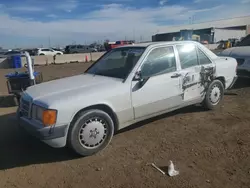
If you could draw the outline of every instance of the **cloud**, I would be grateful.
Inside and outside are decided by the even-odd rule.
[[[214,11],[220,9],[221,9],[225,6],[223,5],[218,5],[220,6],[216,6],[211,8],[200,9],[190,10],[187,12],[193,13],[208,12]]]
[[[167,0],[160,0],[159,3],[159,5],[163,6],[165,4],[169,1]]]
[[[52,18],[57,18],[58,16],[54,14],[48,14],[47,17]]]
[[[76,0],[67,0],[65,1],[61,2],[63,1],[58,2],[58,6],[57,4],[56,7],[58,9],[64,10],[62,11],[70,12],[74,10],[76,8],[77,8],[79,2]]]
[[[54,18],[47,21],[40,21],[34,18],[33,20],[29,20],[22,18],[13,17],[5,13],[0,14],[0,41],[8,36],[10,41],[13,37],[22,38],[25,43],[36,43],[33,41],[39,41],[39,43],[47,44],[48,38],[49,36],[51,39],[51,43],[59,43],[63,45],[70,43],[74,40],[78,43],[83,43],[85,40],[90,42],[107,39],[113,40],[128,39],[133,39],[134,35],[138,41],[142,35],[144,40],[150,40],[152,35],[159,31],[165,30],[170,25],[175,25],[188,24],[190,17],[194,16],[196,24],[198,22],[248,15],[249,13],[248,7],[241,4],[218,5],[210,8],[196,9],[192,7],[177,5],[167,5],[160,7],[154,7],[136,8],[119,4],[100,5],[98,10],[94,10],[90,12],[80,15],[76,18],[66,19],[60,19],[57,13],[47,14],[47,17]],[[71,6],[70,9],[73,11],[75,6]],[[8,45],[8,42],[0,43],[4,44]],[[65,11],[68,9],[60,9]]]
[[[242,4],[246,4],[250,3],[250,0],[242,0],[241,2]]]
[[[7,9],[9,10],[19,11],[28,12],[26,11],[31,12],[44,11],[44,8],[40,7],[32,6],[18,6],[9,8]]]
[[[194,3],[199,3],[203,1],[204,0],[194,0]]]

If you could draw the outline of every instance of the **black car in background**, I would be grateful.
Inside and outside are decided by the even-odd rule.
[[[68,54],[83,53],[88,53],[95,52],[98,50],[87,45],[67,45],[65,49],[65,53]]]

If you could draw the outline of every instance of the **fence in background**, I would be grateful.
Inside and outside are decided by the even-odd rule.
[[[54,61],[53,56],[32,56],[32,60],[33,58],[34,60],[35,65],[46,65],[55,63],[56,64],[60,64],[74,62],[85,62],[87,57],[88,62],[89,61],[95,61],[101,57],[104,53],[105,52],[96,52],[92,53],[87,53],[71,54],[57,55]],[[11,66],[11,64],[10,59],[4,58],[0,58],[0,68],[10,68]],[[25,63],[26,65],[26,58],[24,57],[22,57],[22,65],[23,67]]]

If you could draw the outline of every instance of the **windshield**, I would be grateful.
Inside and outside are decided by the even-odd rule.
[[[117,48],[110,51],[102,57],[85,72],[86,73],[98,75],[123,79],[125,79],[132,70],[135,65],[145,50],[145,47],[124,47],[122,48]]]

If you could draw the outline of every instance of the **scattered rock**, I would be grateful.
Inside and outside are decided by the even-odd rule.
[[[207,183],[211,183],[210,180],[206,180]]]
[[[244,143],[242,140],[238,139],[237,142],[238,145],[243,145]]]
[[[104,169],[102,168],[97,168],[96,171],[102,171]]]

